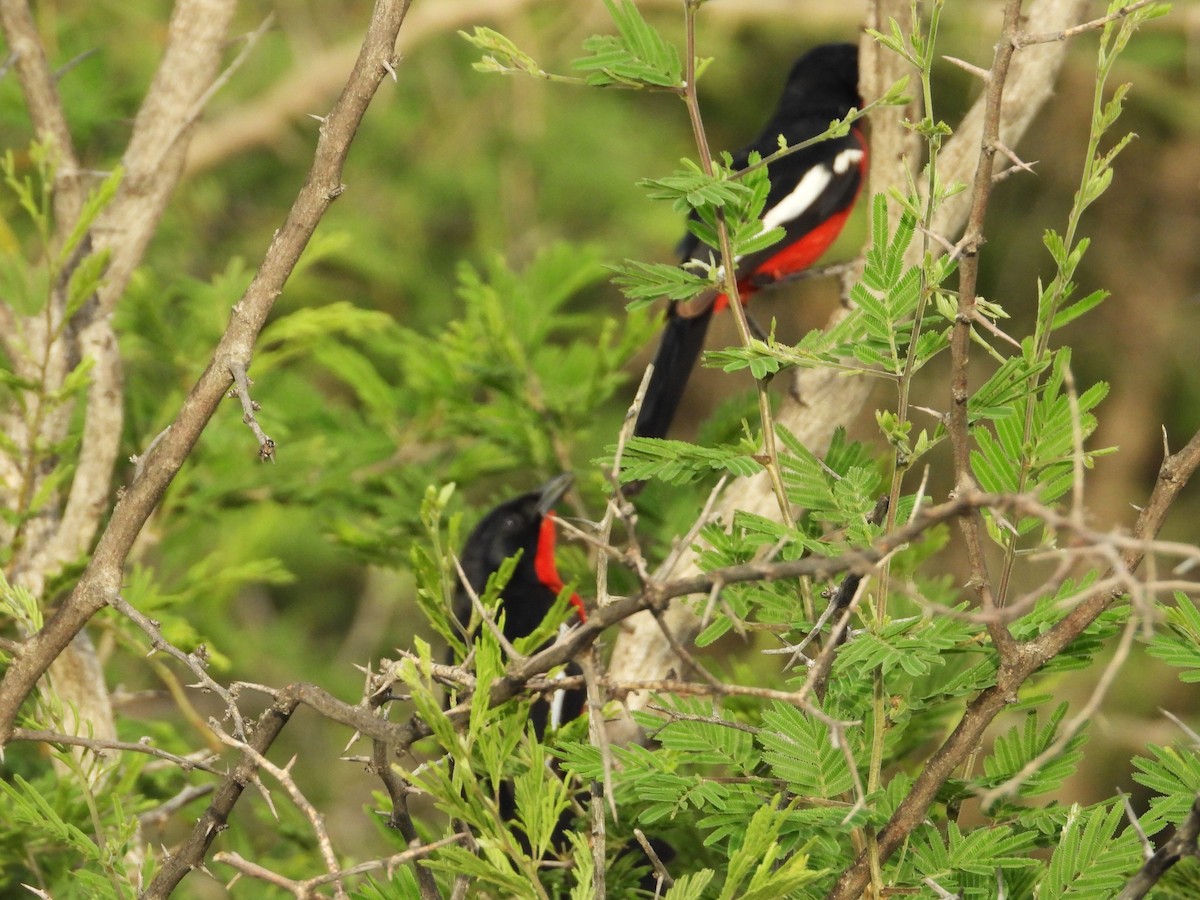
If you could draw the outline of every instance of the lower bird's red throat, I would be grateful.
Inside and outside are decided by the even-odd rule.
[[[557,595],[561,593],[564,587],[564,583],[557,571],[555,558],[556,536],[556,529],[554,521],[554,513],[551,509],[543,519],[540,527],[537,548],[534,561],[535,573],[539,581]],[[586,609],[582,600],[578,594],[573,593],[569,601],[576,611],[581,622],[586,621]]]

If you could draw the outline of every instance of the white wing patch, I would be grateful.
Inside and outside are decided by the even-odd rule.
[[[844,174],[853,166],[857,165],[863,159],[863,150],[855,148],[848,148],[840,153],[835,159],[833,165],[834,172],[838,174]]]
[[[556,730],[562,727],[563,712],[563,708],[565,700],[565,692],[561,690],[553,692],[552,696],[550,709],[549,724],[550,729]],[[556,677],[560,678],[563,677],[561,673]]]
[[[549,727],[555,731],[563,726],[563,709],[566,695],[566,691],[558,690],[551,694],[549,722]],[[565,622],[559,629],[560,638],[566,634],[569,629]],[[558,679],[563,678],[565,673],[561,671],[554,677]]]
[[[762,232],[768,231],[800,216],[808,209],[823,192],[832,180],[834,174],[844,174],[853,166],[858,164],[863,156],[863,150],[855,148],[849,148],[840,152],[835,158],[831,167],[817,166],[807,171],[793,190],[762,217]]]

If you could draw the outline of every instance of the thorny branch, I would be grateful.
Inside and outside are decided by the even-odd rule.
[[[616,598],[537,653],[511,661],[503,676],[491,682],[487,704],[495,706],[528,691],[548,691],[585,686],[583,678],[539,679],[547,671],[577,658],[603,634],[636,613],[657,608],[674,598],[708,591],[713,585],[809,578],[827,579],[851,570],[868,576],[894,549],[913,542],[932,527],[980,508],[1005,510],[1014,515],[1040,517],[1064,535],[1076,533],[1071,517],[1057,513],[1034,498],[972,491],[944,503],[922,508],[904,525],[880,537],[871,548],[830,557],[809,557],[798,560],[739,564],[684,578],[650,582],[636,594]],[[1200,433],[1186,448],[1165,462],[1159,485],[1143,513],[1143,520],[1132,537],[1091,535],[1098,558],[1107,558],[1107,539],[1122,545],[1121,564],[1132,572],[1147,554],[1179,553],[1182,545],[1153,540],[1171,502],[1164,493],[1173,498],[1200,462]],[[389,742],[393,753],[405,752],[414,742],[431,734],[429,726],[416,716],[401,724],[384,720],[365,707],[344,703],[313,684],[293,684],[272,693],[276,703],[294,700],[373,739]],[[656,690],[758,697],[796,705],[830,726],[843,727],[847,724],[831,717],[807,699],[814,686],[807,683],[793,692],[731,684],[715,679],[696,685],[674,679],[627,679],[610,674],[597,680],[614,699],[623,699],[633,692]],[[1035,640],[1018,646],[1021,670],[1032,672],[1067,645],[1105,609],[1117,593],[1094,586],[1057,626]],[[429,665],[433,679],[469,687],[471,677],[455,666]],[[465,723],[470,711],[470,700],[448,709],[447,715],[456,726]],[[1191,547],[1187,558],[1200,561],[1200,550]],[[1158,587],[1151,583],[1142,587],[1145,592]]]
[[[139,611],[118,595],[111,599],[109,605],[127,617],[146,633],[151,641],[152,650],[166,653],[183,663],[198,679],[197,687],[215,694],[224,702],[226,711],[234,725],[235,733],[238,737],[245,737],[245,725],[233,694],[209,676],[207,669],[206,649],[202,646],[191,653],[185,653],[169,642],[162,634],[157,624]]]
[[[1200,795],[1197,796],[1186,819],[1177,829],[1174,835],[1153,854],[1117,896],[1116,900],[1137,900],[1147,895],[1157,882],[1164,876],[1169,869],[1182,859],[1187,857],[1200,858]]]
[[[378,0],[359,58],[341,96],[322,124],[312,168],[283,226],[276,232],[256,276],[238,304],[208,366],[185,401],[172,425],[153,449],[144,454],[142,475],[134,480],[116,506],[88,566],[70,596],[39,632],[27,640],[0,682],[0,745],[8,741],[18,710],[44,672],[84,626],[119,590],[124,562],[141,529],[192,450],[229,387],[233,366],[248,366],[257,336],[296,262],[328,206],[345,189],[339,180],[352,138],[376,88],[388,72],[383,63],[392,64],[396,35],[408,6],[408,0]]]
[[[15,408],[0,408],[0,425],[29,462],[16,505],[37,494],[43,495],[45,514],[10,528],[0,522],[0,539],[13,541],[7,575],[41,599],[47,580],[89,551],[109,507],[112,481],[123,429],[123,366],[110,316],[140,260],[179,179],[188,129],[176,126],[180,113],[211,86],[235,4],[230,0],[179,0],[174,5],[161,62],[138,112],[122,161],[123,176],[112,200],[99,214],[47,288],[43,311],[19,317],[6,309],[4,342],[12,367],[39,387],[28,394],[39,410],[28,418]],[[96,175],[79,167],[57,85],[72,63],[52,73],[27,2],[8,0],[0,5],[0,18],[38,141],[48,145],[53,171],[53,230],[45,249],[51,258],[79,227],[86,195]],[[40,662],[30,665],[27,645],[15,668],[27,675],[52,663],[55,694],[76,712],[73,718],[95,736],[116,734],[103,674],[86,635],[35,655]],[[70,481],[56,485],[52,466],[38,464],[39,447],[62,447],[81,406],[83,422]],[[68,285],[79,264],[102,253],[108,264],[95,293],[73,313],[68,307]],[[85,401],[48,402],[83,365],[90,365]],[[11,500],[6,457],[0,453],[0,504]],[[0,744],[11,725],[11,710],[0,713]],[[17,691],[23,699],[34,686],[36,676]],[[172,141],[162,139],[173,128]]]
[[[289,770],[295,758],[290,761],[287,766],[281,767],[275,765],[251,745],[223,733],[219,732],[223,742],[241,751],[244,759],[248,759],[257,769],[265,770],[276,778],[287,792],[295,806],[302,811],[312,826],[321,855],[330,873],[336,875],[339,871],[335,853],[321,814],[304,795],[292,777]],[[341,900],[346,900],[347,896],[340,880],[334,882],[335,896]]]
[[[223,775],[221,771],[212,765],[207,754],[201,757],[183,756],[160,749],[149,743],[149,738],[134,742],[107,740],[59,733],[51,731],[22,728],[17,728],[13,730],[12,741],[32,741],[55,745],[74,746],[87,748],[100,756],[109,752],[132,752],[151,756],[172,763],[182,771],[187,772],[195,769],[216,775]]]
[[[544,678],[540,676],[570,659],[579,659],[601,634],[630,615],[710,585],[811,576],[824,578],[854,569],[866,573],[896,547],[918,540],[930,527],[980,508],[1004,509],[1015,515],[1040,515],[1065,533],[1081,527],[1071,516],[1056,513],[1032,498],[969,492],[947,502],[918,510],[907,524],[881,537],[871,549],[839,557],[732,566],[700,576],[648,583],[637,596],[615,598],[539,653],[511,662],[503,678],[490,685],[487,702],[494,706],[525,692],[545,692],[586,686],[587,677]],[[410,843],[417,837],[407,818],[406,788],[391,769],[389,760],[431,732],[424,721],[415,716],[400,724],[385,720],[368,704],[347,704],[315,685],[298,683],[276,690],[265,688],[273,702],[248,732],[252,735],[236,767],[224,778],[189,839],[167,859],[146,897],[165,897],[189,870],[200,864],[247,783],[251,783],[276,738],[299,704],[374,741],[373,770],[385,781],[394,804],[393,820]],[[1068,631],[1060,626],[1019,647],[1020,660],[1003,668],[999,684],[976,700],[959,728],[965,736],[953,738],[933,760],[937,772],[952,770],[954,756],[973,748],[972,735],[982,730],[986,715],[1001,711],[1021,681],[1057,652],[1101,613],[1115,594],[1109,589],[1083,599],[1067,619],[1086,608],[1091,612]],[[797,705],[826,724],[846,748],[844,729],[853,724],[832,718],[808,701],[809,683],[793,692],[721,682],[718,678],[696,683],[671,679],[624,681],[606,674],[592,677],[590,687],[619,702],[638,692],[720,697],[739,696]],[[1145,555],[1164,551],[1200,561],[1200,550],[1152,540],[1170,504],[1200,461],[1200,434],[1187,447],[1164,463],[1161,478],[1132,537],[1109,536],[1122,545],[1122,563],[1132,570]],[[912,806],[923,796],[928,803],[941,783],[936,774],[920,776],[912,794],[896,813],[918,822],[925,811]],[[433,678],[469,686],[471,677],[456,666],[432,665]],[[890,853],[903,826],[889,825],[879,836],[880,852]],[[461,727],[466,721],[471,707],[466,702],[447,711],[451,720]],[[369,678],[368,687],[383,704],[390,696],[377,688],[391,679]],[[422,897],[437,897],[436,887],[424,883]],[[411,849],[413,859],[440,844]],[[310,890],[318,879],[290,883]],[[240,867],[241,871],[270,879],[266,872]],[[177,657],[193,668],[197,662],[181,652]],[[862,786],[855,788],[855,803],[863,803]],[[1097,544],[1098,556],[1108,548]]]
[[[1061,42],[1093,30],[1097,30],[1112,22],[1126,18],[1132,13],[1160,0],[1138,0],[1136,2],[1125,5],[1104,16],[1062,30],[1033,34],[1025,32],[1019,33],[1012,38],[1013,47],[1018,50],[1038,43]]]
[[[828,369],[802,371],[793,390],[775,415],[777,423],[787,428],[813,452],[822,455],[836,427],[841,426],[866,403],[870,389],[866,379],[845,377]],[[1003,103],[1002,138],[1005,145],[1016,146],[1038,112],[1051,97],[1057,72],[1066,53],[1066,43],[1048,43],[1026,49],[1013,60]],[[871,194],[902,184],[920,167],[913,148],[913,133],[903,120],[919,120],[920,111],[882,109],[871,120]],[[651,617],[641,617],[619,636],[613,655],[613,673],[629,679],[661,677],[679,664]],[[977,165],[986,96],[975,104],[940,152],[938,169],[943,184],[969,181]],[[734,480],[726,490],[717,515],[729,522],[736,509],[776,519],[777,499],[766,474]],[[900,74],[896,58],[869,40],[860,53],[865,100],[882,94]],[[1032,0],[1025,25],[1034,32],[1051,31],[1080,19],[1090,0]],[[944,201],[934,218],[931,231],[940,235],[958,234],[966,221],[970,194],[965,191]],[[905,22],[911,5],[905,0],[874,0],[869,6],[869,25],[887,33],[889,17]],[[699,619],[688,604],[673,604],[665,614],[674,634],[685,640],[698,632]],[[676,562],[681,566],[695,567],[695,555],[690,548]],[[646,698],[634,698],[633,705],[640,705]]]
[[[952,444],[956,492],[976,486],[970,464],[971,442],[967,418],[969,396],[968,369],[972,328],[977,316],[978,251],[984,240],[984,221],[993,185],[992,175],[1000,126],[1001,103],[1009,66],[1015,51],[1012,41],[1020,25],[1021,0],[1007,0],[1004,12],[1004,22],[987,84],[983,136],[972,192],[972,200],[962,245],[957,311],[951,338],[951,404],[948,428]],[[984,613],[989,613],[996,605],[984,557],[984,527],[981,514],[976,513],[960,518],[959,523],[966,546],[971,575],[971,583]],[[1004,625],[994,625],[988,628],[993,641],[1003,655],[1012,654],[1014,640]]]
[[[391,801],[392,809],[387,821],[388,826],[399,831],[410,849],[415,850],[420,847],[419,837],[408,809],[410,786],[393,768],[392,761],[395,752],[390,742],[377,738],[372,738],[372,756],[367,770],[381,779]],[[367,689],[370,707],[381,717],[380,711],[385,709],[390,700],[390,682],[385,679],[375,679],[371,672],[367,672]],[[422,900],[441,900],[441,893],[431,872],[425,866],[415,865],[414,870]]]
[[[948,503],[922,511],[922,517],[880,539],[874,548],[833,559],[813,558],[791,563],[758,563],[670,581],[646,578],[637,596],[614,599],[590,621],[540,653],[514,662],[505,678],[491,687],[489,702],[499,702],[525,691],[561,689],[569,680],[539,680],[538,675],[581,653],[607,628],[640,610],[661,610],[668,600],[695,592],[718,592],[723,584],[806,576],[827,578],[838,573],[871,574],[893,549],[916,539],[933,524],[954,518],[962,522],[975,518],[980,508],[1001,509],[1042,516],[1049,525],[1084,536],[1086,529],[1077,516],[1062,517],[1029,498],[981,494],[969,484],[960,484],[958,495]],[[60,637],[79,627],[106,602],[131,615],[116,592],[120,567],[131,543],[213,410],[233,378],[249,423],[264,446],[269,440],[253,420],[245,375],[254,338],[273,297],[267,288],[281,282],[268,276],[253,285],[240,305],[214,360],[171,430],[187,436],[178,439],[164,432],[165,450],[157,445],[147,452],[147,465],[139,471],[134,487],[143,486],[134,506],[118,506],[105,561],[90,568],[70,602],[67,624],[50,633]],[[274,693],[274,704],[258,719],[235,770],[228,775],[188,841],[168,860],[145,896],[167,896],[192,867],[200,866],[246,784],[254,780],[258,769],[269,765],[265,755],[295,709],[301,703],[376,740],[373,761],[393,800],[395,824],[410,841],[406,797],[387,777],[390,757],[423,735],[418,719],[401,726],[390,723],[364,707],[345,704],[313,685],[290,685]],[[1055,628],[1035,640],[1021,644],[997,639],[1004,660],[997,686],[978,697],[878,839],[882,856],[892,852],[923,816],[937,788],[1032,672],[1077,636],[1113,601],[1115,583],[1106,577],[1103,589],[1092,589]],[[1166,545],[1153,540],[1171,503],[1200,461],[1200,434],[1184,450],[1167,459],[1133,538],[1087,533],[1087,538],[1121,553],[1120,574],[1132,573],[1148,552],[1165,552]],[[45,740],[104,749],[150,753],[183,765],[205,766],[143,746],[87,740],[12,728],[12,716],[39,673],[36,660],[18,679],[0,686],[0,728],[11,740]],[[710,683],[698,684],[668,680],[621,681],[601,675],[589,684],[619,699],[633,691],[744,695],[801,705],[816,716],[820,711],[808,705],[805,692],[785,692]],[[442,841],[410,849],[394,856],[304,881],[286,879],[230,854],[218,854],[218,860],[306,897],[320,884],[336,884],[352,874],[405,864],[465,836],[456,834]],[[1140,897],[1179,857],[1196,854],[1196,834],[1200,829],[1200,799],[1179,832],[1148,864],[1121,896]],[[1103,23],[1103,19],[1047,37],[1016,34],[1012,47],[1063,38]],[[993,610],[985,598],[980,619],[1003,638],[1007,611]],[[42,635],[19,649],[19,660],[51,651],[56,639]],[[989,103],[984,135],[993,152],[1005,152],[992,126],[998,122]],[[326,205],[340,190],[340,185],[318,177],[315,165],[308,187],[323,188]],[[198,657],[177,652],[173,654],[198,674],[209,689],[214,689]],[[366,44],[356,72],[368,96],[379,80],[363,70]],[[144,616],[139,623],[159,649],[172,650]],[[832,896],[850,896],[857,869],[850,869]],[[286,239],[302,246],[307,234],[289,218],[296,228]],[[337,109],[322,125],[322,143],[336,124]],[[397,28],[407,3],[387,9]],[[216,687],[237,720],[235,698]],[[1151,879],[1139,893],[1131,892],[1144,873]],[[986,209],[986,187],[983,202],[972,210],[972,221]],[[456,707],[450,717],[462,722],[466,710]],[[437,896],[436,885],[430,895],[422,880],[422,897]],[[284,257],[290,244],[280,244],[277,251]],[[386,70],[390,64],[386,58],[375,63]],[[376,20],[389,5],[381,1]],[[1000,53],[991,72],[999,71]],[[995,110],[999,109],[1000,95],[997,87]],[[830,721],[830,728],[850,724]],[[284,263],[283,278],[291,266]]]
[[[971,702],[951,735],[929,759],[907,795],[878,835],[880,859],[887,859],[923,820],[939,789],[978,744],[988,726],[1017,696],[1018,690],[1033,673],[1062,650],[1100,616],[1119,594],[1095,590],[1068,613],[1052,628],[1033,640],[1017,645],[1014,653],[1002,659],[996,682]],[[1143,543],[1140,548],[1130,547],[1121,554],[1121,565],[1130,572],[1136,571],[1145,557],[1173,502],[1200,464],[1200,435],[1199,431],[1182,450],[1164,460],[1148,502],[1142,510],[1132,536]],[[844,873],[828,896],[830,900],[848,900],[859,897],[869,878],[868,860],[862,854]]]
[[[243,411],[243,421],[251,430],[259,444],[259,457],[261,461],[275,461],[276,442],[266,434],[257,420],[255,413],[262,408],[251,398],[249,390],[251,382],[247,374],[245,366],[239,363],[233,363],[229,369],[234,383],[229,393],[238,399]]]
[[[235,852],[224,852],[214,855],[214,861],[228,865],[249,876],[254,877],[293,893],[298,898],[310,898],[316,896],[315,889],[326,884],[339,884],[346,879],[379,870],[391,872],[400,867],[417,861],[444,847],[464,841],[467,835],[460,833],[380,859],[366,862],[335,872],[301,881],[290,879],[243,858]]]
[[[165,900],[191,871],[201,866],[215,838],[227,825],[229,816],[246,786],[254,781],[257,768],[256,757],[245,753],[230,773],[219,786],[211,803],[200,817],[186,840],[163,859],[160,869],[144,894],[145,900]],[[259,716],[248,745],[258,757],[266,754],[299,704],[299,700],[286,696],[282,696]]]

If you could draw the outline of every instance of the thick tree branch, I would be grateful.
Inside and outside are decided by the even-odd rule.
[[[53,363],[42,374],[40,403],[61,388],[64,379],[75,366],[92,363],[78,461],[61,511],[57,498],[46,506],[47,512],[27,527],[11,563],[15,579],[40,597],[47,578],[81,556],[90,548],[107,508],[123,427],[123,369],[109,314],[141,257],[180,174],[184,141],[165,141],[161,129],[172,126],[180,114],[197,115],[197,100],[212,83],[235,4],[232,0],[179,0],[172,16],[164,57],[140,111],[124,161],[126,178],[57,280],[47,305],[48,316],[32,315],[23,322],[21,332],[36,339],[23,348],[23,354],[44,353]],[[60,245],[76,226],[86,188],[69,145],[62,145],[66,117],[40,50],[21,51],[30,64],[23,72],[29,108],[40,137],[51,135],[58,150],[54,197],[56,243]],[[89,641],[80,635],[57,657],[52,670],[53,688],[64,708],[76,710],[76,727],[102,737],[116,735],[102,672]],[[75,266],[91,253],[108,253],[110,264],[98,293],[70,322],[65,322],[66,287]],[[32,429],[16,420],[31,459],[37,445],[60,444],[71,429],[75,403],[48,405],[45,416]],[[12,21],[22,27],[20,4],[13,4]],[[37,38],[20,30],[17,38],[26,42]],[[50,474],[48,469],[37,476],[40,482]]]
[[[0,743],[6,742],[21,704],[50,664],[85,624],[119,589],[124,563],[136,537],[184,462],[229,388],[233,365],[248,366],[259,331],[300,255],[329,204],[344,190],[340,177],[349,146],[373,94],[386,73],[384,63],[392,64],[396,35],[408,6],[407,0],[380,0],[373,13],[372,21],[354,69],[339,100],[321,126],[313,166],[283,226],[276,233],[255,278],[232,312],[231,320],[208,365],[164,436],[145,456],[141,472],[118,503],[88,567],[70,597],[38,633],[25,642],[0,683]]]
[[[77,346],[77,358],[95,362],[88,391],[80,459],[61,520],[52,537],[30,563],[39,573],[50,573],[83,554],[91,544],[108,505],[114,469],[118,457],[123,417],[123,371],[110,317],[134,269],[139,265],[180,177],[191,128],[213,83],[236,2],[232,0],[180,0],[172,13],[164,54],[134,123],[132,136],[122,159],[124,175],[115,197],[99,216],[91,231],[93,251],[112,254],[97,300],[84,308],[70,332]]]

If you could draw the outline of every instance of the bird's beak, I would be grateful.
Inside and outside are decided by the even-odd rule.
[[[539,498],[537,506],[538,512],[543,516],[547,515],[555,505],[562,498],[573,483],[573,475],[569,473],[563,473],[547,482],[538,490]]]

